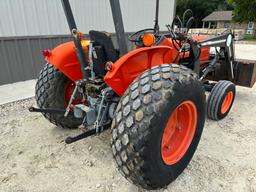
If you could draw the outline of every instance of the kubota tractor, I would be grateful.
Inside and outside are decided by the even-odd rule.
[[[234,61],[233,34],[229,31],[212,38],[188,35],[189,29],[194,19],[190,10],[186,11],[182,19],[176,17],[171,25],[167,25],[168,33],[160,33],[158,22],[159,0],[156,0],[156,15],[154,28],[141,30],[131,35],[128,39],[136,45],[136,49],[127,53],[127,49],[119,0],[110,0],[111,7],[119,46],[119,50],[115,49],[109,34],[97,31],[89,31],[89,41],[82,40],[81,34],[77,29],[68,0],[61,0],[74,41],[62,44],[52,50],[44,50],[46,63],[39,76],[36,86],[36,100],[39,108],[31,107],[30,111],[42,113],[52,124],[67,128],[75,128],[82,127],[84,131],[78,136],[66,138],[65,143],[71,143],[94,134],[98,134],[111,127],[112,138],[111,143],[113,155],[119,169],[126,178],[133,183],[146,189],[156,189],[167,185],[178,177],[187,166],[191,159],[197,147],[203,130],[206,114],[210,119],[219,120],[225,117],[229,113],[235,97],[235,84],[242,84],[252,77],[251,75],[244,77],[240,71],[242,64]],[[215,53],[210,55],[210,47],[215,47]],[[206,102],[205,90],[211,92]],[[255,81],[249,80],[252,85]]]

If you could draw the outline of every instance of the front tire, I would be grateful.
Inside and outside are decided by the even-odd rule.
[[[226,117],[232,107],[233,103],[235,98],[236,90],[235,84],[229,81],[225,80],[221,80],[214,86],[208,98],[207,103],[207,117],[213,120],[220,120]]]
[[[61,72],[52,65],[47,62],[44,67],[40,72],[38,80],[36,84],[36,89],[35,96],[37,104],[39,108],[48,108],[65,109],[67,105],[68,100],[66,92],[72,93],[72,81],[70,80]],[[63,116],[63,114],[58,114],[42,113],[45,117],[47,119],[52,123],[58,126],[65,128],[76,128],[82,123],[82,119],[76,119],[71,113],[66,117]],[[70,85],[71,87],[66,88]]]
[[[183,66],[173,64],[171,65],[164,65],[158,66],[146,71],[133,82],[122,97],[117,107],[116,114],[112,124],[112,148],[113,154],[119,169],[126,178],[133,183],[146,189],[157,189],[165,186],[176,179],[188,165],[198,145],[203,129],[205,118],[205,97],[204,90],[195,73]],[[164,150],[165,143],[173,148],[174,152]],[[169,132],[176,143],[170,143],[167,137]],[[177,124],[169,124],[175,113]],[[182,109],[180,113],[178,109]]]

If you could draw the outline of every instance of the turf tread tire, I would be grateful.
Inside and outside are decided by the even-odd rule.
[[[209,119],[216,120],[220,120],[227,116],[227,115],[232,107],[235,97],[236,92],[235,85],[231,82],[226,80],[222,80],[215,84],[215,85],[210,93],[210,94],[207,101],[207,115]],[[226,113],[222,114],[220,110],[221,110],[221,106],[226,95],[228,91],[232,91],[233,93],[233,100],[230,107]]]
[[[118,168],[124,177],[136,185],[148,189],[157,189],[166,186],[178,176],[185,168],[191,159],[195,151],[191,152],[190,156],[182,160],[184,163],[174,175],[168,175],[169,178],[163,178],[163,182],[155,178],[154,173],[152,173],[150,161],[147,159],[150,146],[151,138],[154,137],[154,126],[149,125],[154,122],[155,116],[159,113],[161,109],[175,93],[178,89],[184,85],[188,85],[192,83],[197,89],[194,94],[200,94],[198,99],[201,104],[202,120],[201,118],[200,130],[196,133],[197,135],[195,141],[193,139],[193,150],[195,150],[198,144],[203,128],[205,117],[205,97],[204,90],[195,73],[191,70],[183,66],[174,64],[164,64],[146,71],[136,78],[123,95],[117,107],[111,128],[112,137],[111,144],[113,154]]]
[[[36,85],[35,90],[35,94],[36,102],[39,108],[54,108],[65,109],[64,98],[64,87],[68,80],[68,79],[65,75],[52,65],[50,63],[46,63],[43,69],[40,71],[38,79]],[[58,114],[42,113],[49,121],[57,126],[64,128],[76,128],[80,125],[82,121],[81,119],[77,119],[71,114],[69,114],[67,118],[62,115]]]

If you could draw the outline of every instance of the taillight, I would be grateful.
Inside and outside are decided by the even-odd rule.
[[[49,50],[43,50],[42,53],[45,57],[47,57],[51,55],[51,51]]]

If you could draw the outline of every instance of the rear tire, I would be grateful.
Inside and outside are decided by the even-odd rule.
[[[37,104],[39,108],[51,108],[64,109],[66,108],[65,95],[64,93],[65,87],[70,81],[66,76],[52,65],[48,63],[46,63],[44,67],[40,72],[38,80],[36,84],[36,89],[35,96]],[[77,128],[82,123],[82,119],[78,119],[74,117],[71,113],[67,116],[69,117],[64,117],[63,114],[58,114],[42,113],[45,117],[47,119],[52,123],[58,126],[65,128]]]
[[[221,80],[214,86],[208,98],[207,103],[207,117],[213,120],[220,120],[227,116],[233,104],[235,97],[236,92],[236,88],[234,84],[232,82],[224,80]]]
[[[174,64],[170,65],[164,65],[158,66],[146,71],[142,74],[131,84],[122,97],[117,107],[115,115],[112,124],[112,151],[118,167],[122,174],[131,182],[146,189],[156,189],[164,187],[177,178],[187,166],[191,159],[198,145],[203,129],[205,118],[205,97],[204,90],[195,73],[189,69],[183,66]],[[195,119],[196,121],[192,137],[182,155],[173,162],[166,160],[163,151],[163,137],[170,118],[180,105],[187,102],[192,103],[197,114]],[[179,116],[181,122],[189,122],[185,116]],[[187,128],[189,134],[193,131]],[[177,144],[177,149],[180,147]]]

